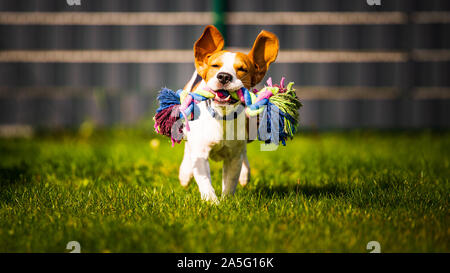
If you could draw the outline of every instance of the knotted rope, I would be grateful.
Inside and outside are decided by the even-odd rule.
[[[160,104],[153,119],[155,123],[154,127],[157,133],[170,137],[172,142],[172,147],[176,143],[180,143],[183,136],[183,125],[182,120],[184,119],[187,132],[189,129],[189,120],[194,119],[194,108],[196,103],[217,97],[230,97],[236,102],[240,101],[245,107],[245,112],[248,117],[262,115],[258,127],[258,139],[267,143],[272,143],[279,144],[279,140],[286,146],[286,139],[292,138],[297,129],[299,118],[298,111],[301,106],[293,88],[294,82],[290,82],[285,88],[284,83],[285,79],[283,76],[279,85],[273,84],[271,77],[267,81],[267,85],[260,90],[254,89],[250,92],[247,88],[242,88],[234,92],[206,90],[204,89],[198,89],[193,92],[181,89],[176,92],[166,88],[161,89],[157,98]],[[180,122],[179,126],[174,126],[175,122]]]

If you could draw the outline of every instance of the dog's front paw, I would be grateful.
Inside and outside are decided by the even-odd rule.
[[[186,187],[188,186],[190,182],[192,177],[188,175],[184,175],[180,174],[179,179],[181,186]]]
[[[220,202],[219,201],[217,197],[215,198],[213,198],[207,201],[208,202],[213,205],[219,205]]]
[[[250,180],[250,172],[242,170],[239,177],[239,184],[244,187],[247,185]]]
[[[213,204],[219,204],[219,201],[215,193],[213,192],[207,192],[205,193],[201,193],[201,196],[202,200],[209,202]]]
[[[180,166],[179,175],[179,179],[181,186],[186,187],[188,186],[193,176],[192,168],[183,162],[184,163]]]

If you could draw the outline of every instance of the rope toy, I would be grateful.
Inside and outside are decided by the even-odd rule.
[[[273,84],[271,77],[267,81],[267,85],[260,90],[254,89],[250,92],[247,88],[242,88],[235,92],[229,93],[225,91],[216,92],[212,90],[206,90],[198,89],[193,92],[181,89],[175,92],[167,88],[162,88],[157,98],[160,104],[153,119],[155,122],[154,128],[157,133],[170,137],[173,147],[175,143],[180,143],[183,137],[183,129],[186,125],[186,130],[190,130],[188,121],[195,119],[194,113],[199,111],[194,111],[196,104],[202,101],[215,98],[216,95],[223,97],[231,96],[236,102],[240,101],[245,107],[245,112],[248,117],[260,115],[258,127],[258,140],[263,141],[267,144],[272,143],[279,144],[280,140],[284,146],[288,138],[292,139],[297,129],[299,118],[298,110],[302,105],[298,99],[293,88],[294,82],[290,82],[285,88],[284,83],[285,79],[283,76],[279,85]],[[178,122],[180,126],[172,126]]]

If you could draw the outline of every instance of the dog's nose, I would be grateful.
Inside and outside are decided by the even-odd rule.
[[[224,72],[221,72],[217,74],[217,78],[221,84],[225,85],[226,84],[230,82],[231,82],[232,78],[232,75],[228,73]]]

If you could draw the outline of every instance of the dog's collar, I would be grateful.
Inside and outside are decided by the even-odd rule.
[[[236,119],[239,114],[241,114],[245,107],[241,106],[243,105],[238,105],[236,110],[224,116],[225,115],[222,115],[213,108],[211,104],[212,103],[211,100],[207,100],[206,102],[206,106],[208,110],[212,117],[218,120],[232,120]],[[240,104],[240,102],[239,102],[235,104]]]

